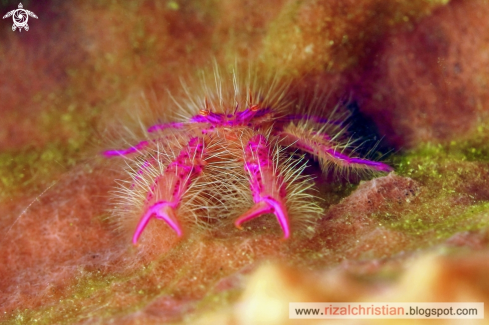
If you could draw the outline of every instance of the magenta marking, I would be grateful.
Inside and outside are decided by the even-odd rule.
[[[152,126],[147,129],[147,132],[151,133],[157,131],[167,129],[169,128],[180,129],[186,124],[184,123],[173,122],[169,123],[157,124]]]
[[[248,108],[241,112],[237,112],[234,117],[235,117],[235,121],[240,124],[246,123],[247,122],[251,120],[257,115],[260,110],[251,110]],[[260,112],[260,115],[263,115],[263,112]]]
[[[108,157],[115,156],[122,156],[126,155],[139,151],[144,148],[148,145],[148,141],[143,141],[139,143],[138,144],[127,149],[121,150],[109,150],[104,152],[104,155]]]
[[[386,164],[379,162],[371,161],[366,159],[356,158],[352,158],[344,154],[338,152],[333,149],[326,149],[325,151],[337,159],[343,160],[348,164],[359,164],[371,167],[375,169],[380,171],[389,172],[393,170],[393,168]]]
[[[197,123],[207,123],[209,122],[207,118],[204,116],[200,115],[196,115],[192,117],[191,116],[190,122]]]
[[[263,190],[263,181],[261,171],[262,170],[272,167],[272,163],[270,156],[268,145],[266,138],[262,135],[256,135],[249,141],[246,147],[245,152],[245,168],[250,174],[250,185],[255,203],[261,201],[261,194]]]
[[[263,117],[271,112],[271,108],[261,108],[257,110],[253,110],[248,108],[240,112],[236,112],[233,114],[227,114],[210,112],[207,116],[200,115],[196,115],[190,118],[190,122],[197,123],[209,123],[217,127],[222,126],[234,126],[245,125],[251,122],[255,118]]]
[[[147,170],[147,167],[151,166],[151,163],[148,161],[144,161],[144,162],[141,166],[137,173],[137,174],[142,175],[143,175],[143,172],[146,168]],[[152,160],[154,160],[153,158]]]
[[[136,180],[138,180],[142,178],[138,175],[143,175],[145,170],[150,166],[152,165],[152,163],[148,161],[144,161],[144,162],[138,170],[133,182],[132,182],[130,187],[132,190],[135,186],[135,184]],[[150,159],[153,161],[154,161],[154,159]]]

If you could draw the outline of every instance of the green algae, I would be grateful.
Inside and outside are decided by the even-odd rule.
[[[129,274],[114,274],[98,271],[87,271],[82,268],[78,270],[78,275],[74,283],[70,285],[66,291],[61,293],[56,303],[31,310],[17,310],[9,317],[8,324],[71,324],[83,321],[92,320],[90,321],[109,319],[115,317],[120,317],[140,310],[154,299],[157,293],[142,289],[134,284],[135,280],[145,280],[144,267]],[[115,291],[121,295],[120,299],[114,296]],[[156,290],[161,291],[161,287],[157,285]]]
[[[92,135],[94,130],[88,125],[99,113],[98,109],[82,110],[75,110],[74,106],[69,106],[63,113],[54,109],[42,114],[38,127],[41,134],[58,130],[60,135],[59,139],[48,142],[42,145],[32,145],[0,152],[0,201],[21,192],[25,194],[37,192],[46,188],[47,184],[51,183],[55,175],[59,175],[75,165],[81,158],[80,154]]]
[[[33,193],[43,189],[53,179],[53,175],[57,175],[74,166],[77,160],[74,156],[76,151],[64,144],[58,143],[48,143],[44,148],[25,149],[18,152],[6,152],[0,153],[0,200],[10,197],[21,191],[23,193]]]
[[[39,149],[24,150],[20,152],[14,152],[0,153],[0,184],[3,189],[0,193],[0,199],[3,199],[20,190],[26,191],[36,191],[43,187],[54,172],[61,169],[65,170],[66,166],[74,166],[75,160],[66,154],[66,149],[62,146],[54,144],[48,144],[45,148]]]
[[[485,228],[489,225],[489,202],[486,202],[469,206],[456,206],[444,202],[445,198],[434,200],[430,200],[410,211],[405,212],[401,214],[381,213],[372,216],[383,223],[383,225],[403,232],[408,234],[430,239],[434,242],[442,239],[446,239],[456,233],[464,231],[472,231]]]
[[[397,173],[402,176],[409,177],[418,182],[421,186],[420,193],[414,198],[409,198],[404,202],[391,202],[385,211],[374,213],[373,217],[387,227],[434,242],[447,238],[458,232],[467,231],[472,231],[488,227],[489,223],[489,192],[486,188],[489,175],[489,133],[486,128],[480,127],[476,135],[472,138],[446,144],[426,144],[404,155],[397,156],[393,158]]]
[[[112,285],[118,278],[112,275],[103,275],[99,272],[87,272],[79,277],[77,281],[69,290],[70,292],[64,294],[55,305],[46,306],[33,310],[18,310],[11,317],[9,324],[71,324],[74,322],[94,317],[100,317],[100,308],[96,307],[102,305],[107,301],[105,296],[109,296],[112,291]],[[104,310],[104,313],[114,314],[114,310]],[[90,300],[91,304],[86,304],[86,300]],[[93,310],[99,310],[97,313]]]

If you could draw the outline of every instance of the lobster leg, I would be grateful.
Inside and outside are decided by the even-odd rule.
[[[319,134],[312,132],[308,133],[293,129],[295,132],[286,130],[279,133],[279,135],[284,144],[294,147],[311,154],[317,157],[322,165],[326,166],[328,162],[340,166],[365,169],[369,169],[384,172],[389,172],[393,170],[393,168],[386,164],[381,162],[377,162],[360,158],[351,157],[336,150],[327,139],[324,134]]]
[[[238,218],[235,222],[236,227],[241,228],[241,224],[247,221],[267,213],[274,213],[284,233],[284,240],[290,236],[290,228],[288,215],[284,200],[286,195],[285,185],[275,169],[273,162],[269,143],[263,135],[256,135],[250,139],[245,148],[244,156],[245,164],[244,168],[248,172],[250,179],[249,181],[255,205]]]
[[[136,244],[141,234],[152,217],[163,220],[176,232],[179,237],[182,236],[182,230],[178,222],[175,211],[179,206],[184,195],[192,182],[202,173],[205,162],[206,151],[204,147],[204,141],[200,138],[194,136],[189,142],[180,152],[176,158],[155,181],[148,195],[147,201],[146,210],[140,220],[133,236],[133,243]]]

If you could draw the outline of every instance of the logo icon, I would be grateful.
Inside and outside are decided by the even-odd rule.
[[[32,12],[28,10],[23,9],[23,6],[20,2],[17,9],[9,12],[3,16],[3,19],[13,16],[13,21],[12,30],[14,31],[18,28],[20,33],[22,29],[23,27],[27,32],[29,29],[29,27],[27,23],[28,21],[28,16],[38,19],[38,17]]]

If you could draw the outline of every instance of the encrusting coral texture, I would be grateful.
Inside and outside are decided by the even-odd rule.
[[[186,324],[288,324],[288,301],[487,301],[489,294],[486,277],[489,246],[489,181],[488,72],[489,5],[485,0],[347,1],[334,0],[304,1],[151,1],[69,3],[53,1],[23,3],[40,18],[29,22],[29,31],[13,32],[10,19],[0,21],[0,227],[0,321],[6,324]],[[242,86],[236,101],[232,72],[220,79],[232,117],[219,103],[213,73],[206,72],[213,60],[224,71],[249,64],[287,80],[278,93],[291,105],[278,105],[279,116],[267,115],[269,106],[258,90],[266,88],[260,79],[256,87]],[[347,165],[356,158],[362,167],[375,166],[390,172],[371,175],[322,172],[328,160],[309,144],[336,141],[335,146],[349,145],[337,158]],[[286,241],[287,225],[263,207],[263,189],[270,185],[289,210],[290,236]],[[277,127],[254,121],[251,128],[228,131],[222,125],[241,114],[252,114],[256,118],[273,118]],[[342,126],[314,121],[315,117],[328,119],[337,104]],[[262,182],[255,169],[258,153],[269,157],[258,164],[263,174],[274,182]],[[188,184],[172,175],[193,165]],[[284,122],[283,117],[304,114],[304,107],[314,107],[314,114]],[[18,7],[18,3],[3,1],[0,10],[5,13]],[[216,118],[221,138],[211,135],[212,118]],[[149,217],[165,215],[170,224],[154,219],[141,231]],[[226,176],[217,172],[221,160],[227,164]],[[298,176],[282,190],[280,176],[286,180]],[[178,118],[179,106],[193,108]],[[114,199],[114,191],[122,191],[123,200]],[[210,79],[203,88],[200,75]],[[139,145],[132,153],[120,151]],[[333,138],[339,129],[345,137]],[[255,212],[268,214],[251,219]],[[148,214],[162,208],[166,213]],[[188,106],[188,98],[199,100]],[[104,152],[118,156],[107,159]],[[163,144],[161,137],[173,137]],[[245,213],[257,203],[257,210]]]

